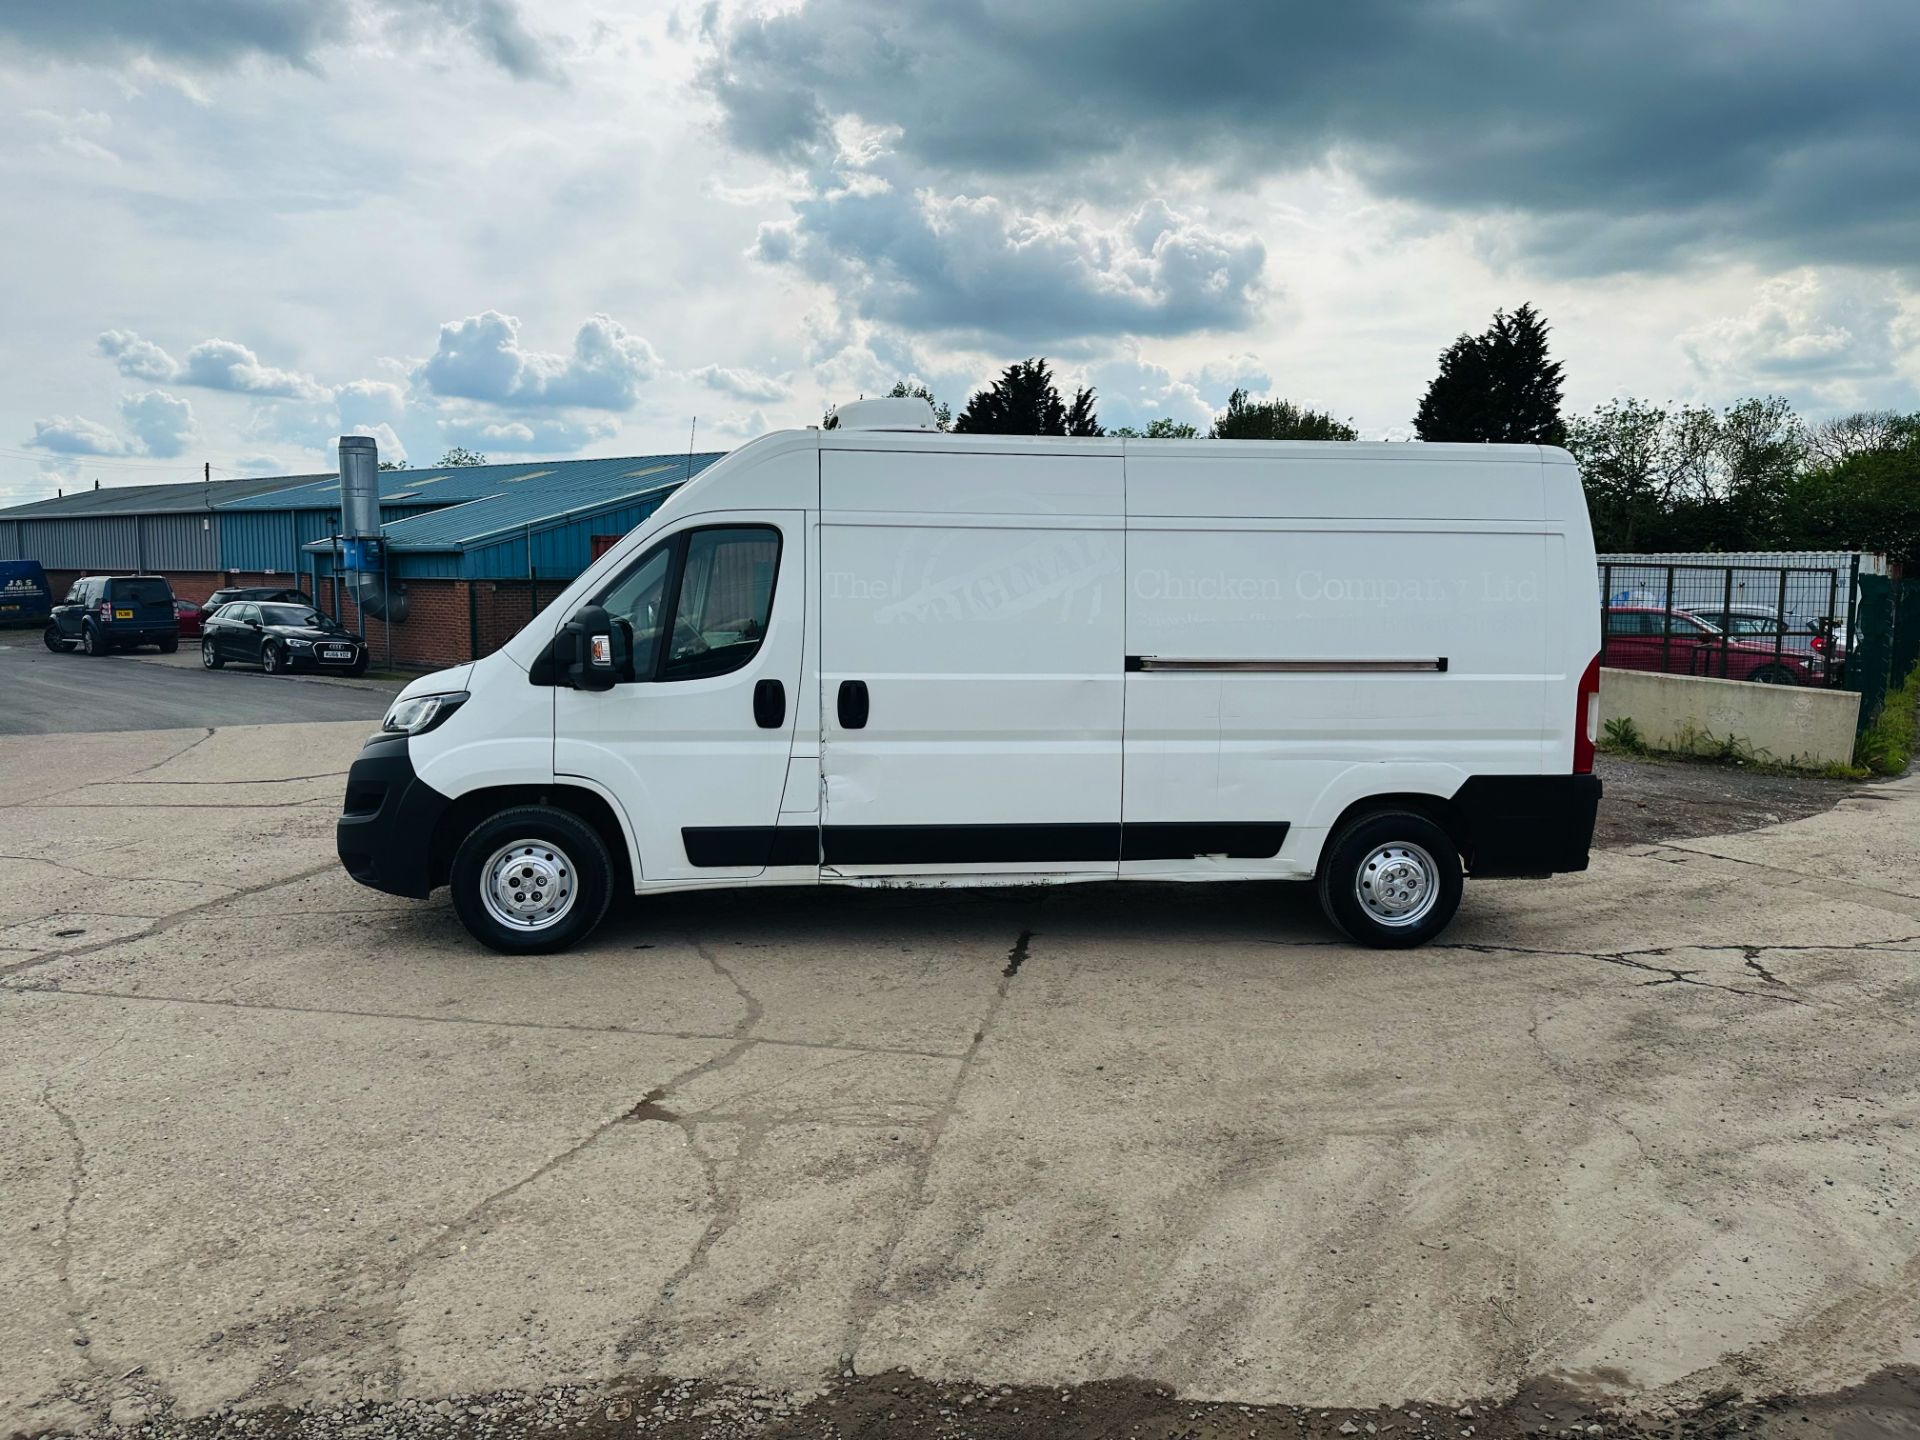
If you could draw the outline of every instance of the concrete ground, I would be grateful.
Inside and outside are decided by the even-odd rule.
[[[194,1415],[222,1405],[421,1400],[648,1377],[739,1383],[777,1408],[855,1371],[1017,1386],[1145,1377],[1194,1400],[1366,1405],[1508,1394],[1539,1377],[1651,1407],[1715,1394],[1838,1387],[1920,1354],[1920,984],[1920,785],[1885,784],[1789,825],[1602,853],[1584,877],[1474,885],[1446,943],[1415,953],[1365,952],[1335,941],[1302,887],[719,893],[657,900],[614,918],[578,954],[510,961],[470,944],[444,904],[391,900],[353,886],[330,853],[341,778],[367,726],[358,722],[0,739],[6,885],[0,916],[0,1433]]]

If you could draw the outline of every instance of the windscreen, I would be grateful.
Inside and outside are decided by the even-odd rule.
[[[265,604],[260,607],[262,619],[266,625],[333,630],[339,628],[334,621],[310,607],[287,604]]]

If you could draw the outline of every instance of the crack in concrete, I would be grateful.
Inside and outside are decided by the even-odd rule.
[[[98,1379],[106,1379],[104,1362],[93,1352],[91,1336],[85,1322],[85,1310],[72,1279],[73,1221],[84,1189],[88,1163],[85,1142],[73,1117],[53,1098],[52,1081],[43,1082],[38,1103],[54,1117],[67,1139],[70,1155],[68,1185],[54,1242],[54,1277],[65,1301],[73,1342],[85,1367]],[[96,1417],[96,1423],[105,1422],[106,1408],[89,1387],[84,1387],[71,1397]]]
[[[234,888],[211,880],[153,876],[135,876],[112,874],[88,870],[71,862],[40,855],[0,854],[0,861],[37,863],[93,879],[122,883],[148,883],[186,885],[205,887],[210,886],[238,893]]]
[[[1740,951],[1752,968],[1770,983],[1787,989],[1784,983],[1757,966],[1757,955],[1768,950],[1867,950],[1889,942],[1863,942],[1825,946],[1707,945],[1660,947],[1623,951],[1583,951],[1571,949],[1555,950],[1472,942],[1431,942],[1432,948],[1488,954],[1520,954],[1549,958],[1581,958],[1650,973],[1663,978],[1642,982],[1642,988],[1675,984],[1682,984],[1736,995],[1798,1005],[1818,1003],[1793,994],[1780,994],[1697,979],[1700,970],[1651,964],[1638,957],[1667,955],[1680,948],[1711,952]]]
[[[162,934],[232,900],[262,893],[339,869],[337,858],[323,863],[248,888],[235,890],[173,913],[140,930],[103,940],[97,944],[45,952],[31,958],[0,967],[0,979],[8,978],[34,968],[60,960],[74,959]]]
[[[131,778],[116,780],[91,782],[76,789],[116,785],[165,785],[218,787],[248,785],[276,785],[323,779],[345,778],[349,772],[339,771],[305,775],[252,779],[138,780]],[[235,808],[251,808],[243,806]]]
[[[910,1192],[876,1260],[873,1285],[855,1296],[842,1353],[848,1358],[842,1368],[851,1373],[853,1357],[857,1356],[887,1295],[887,1286],[896,1255],[916,1214],[928,1204],[927,1192],[933,1163],[948,1126],[959,1107],[965,1085],[1007,999],[1015,979],[1030,956],[1032,942],[1038,932],[1033,928],[1051,893],[1042,887],[1038,891],[1029,919],[1010,948],[1007,960],[970,1044],[959,1063],[941,1107],[925,1122],[926,1138],[914,1167]]]
[[[170,763],[211,740],[216,732],[215,727],[206,727],[200,736],[165,758],[150,765],[128,773],[127,779],[149,773]],[[85,788],[85,785],[74,788]],[[86,782],[90,784],[99,782]]]

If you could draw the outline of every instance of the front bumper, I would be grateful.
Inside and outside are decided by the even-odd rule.
[[[387,893],[418,899],[428,897],[435,885],[433,841],[437,824],[451,801],[418,778],[410,759],[407,736],[381,734],[369,740],[350,769],[342,813],[336,825],[337,852],[348,873],[359,883]]]

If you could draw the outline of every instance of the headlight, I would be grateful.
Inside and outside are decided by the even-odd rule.
[[[452,692],[412,697],[398,701],[390,708],[382,722],[381,729],[387,733],[415,735],[434,729],[469,698],[468,692]]]
[[[290,637],[288,641],[289,645],[294,648],[311,648],[314,642],[308,639],[294,637]]]

